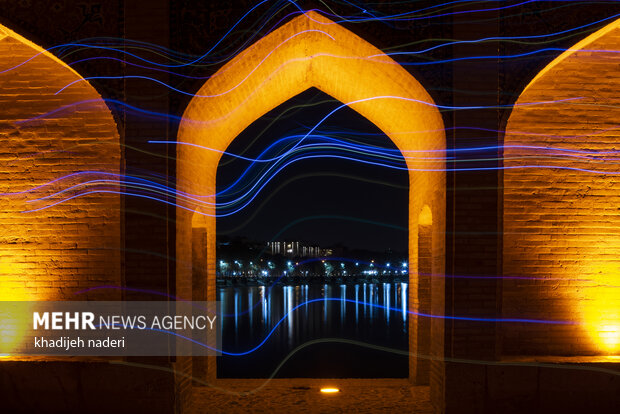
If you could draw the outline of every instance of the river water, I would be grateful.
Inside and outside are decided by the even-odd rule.
[[[244,355],[224,355],[218,358],[218,378],[266,378],[274,375],[280,378],[302,377],[329,378],[398,378],[408,377],[408,356],[370,347],[383,347],[407,352],[408,346],[407,283],[394,282],[387,283],[326,284],[322,283],[266,286],[235,286],[218,288],[218,299],[220,303],[222,348],[225,352],[240,353]],[[292,350],[307,344],[291,355]],[[358,341],[368,346],[358,346]]]

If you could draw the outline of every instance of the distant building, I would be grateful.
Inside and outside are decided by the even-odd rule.
[[[318,246],[314,246],[306,245],[298,241],[273,241],[266,243],[269,249],[271,254],[275,255],[279,254],[284,256],[293,257],[322,257],[331,255],[331,249],[322,249]]]

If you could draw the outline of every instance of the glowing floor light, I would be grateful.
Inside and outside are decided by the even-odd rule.
[[[620,354],[620,290],[616,287],[620,285],[620,270],[614,265],[608,265],[598,274],[596,278],[600,285],[590,288],[584,301],[584,312],[586,329],[595,343],[602,353],[611,356]]]
[[[604,325],[598,328],[598,335],[600,339],[602,346],[606,349],[612,352],[617,350],[620,344],[620,325]]]
[[[326,394],[330,394],[339,393],[340,391],[340,389],[332,387],[324,387],[320,389],[320,392]]]
[[[4,302],[0,310],[0,359],[9,359],[12,355],[21,345],[24,340],[25,327],[27,326],[27,321],[31,318],[30,307],[30,302]]]
[[[20,346],[24,339],[23,336],[27,322],[31,317],[29,302],[26,301],[35,299],[32,295],[15,276],[25,272],[21,264],[24,260],[20,257],[17,257],[13,252],[5,250],[0,250],[0,256],[3,262],[0,262],[0,302],[4,303],[0,308],[0,360],[10,359],[13,352]],[[36,299],[45,300],[39,296]]]

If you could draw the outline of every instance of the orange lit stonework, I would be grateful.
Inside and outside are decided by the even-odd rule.
[[[38,46],[0,25],[0,71],[4,71],[31,59],[22,65],[0,74],[0,158],[2,167],[0,185],[0,193],[22,192],[74,172],[96,170],[118,173],[120,165],[119,137],[114,119],[106,105],[94,88],[84,81],[75,84],[63,93],[55,95],[58,90],[70,82],[82,79],[74,70]],[[111,194],[95,194],[77,198],[54,207],[36,212],[23,212],[43,205],[27,202],[59,191],[60,187],[51,185],[31,193],[16,195],[4,195],[0,200],[0,300],[59,300],[73,298],[75,291],[91,286],[120,283],[120,196]],[[93,102],[72,107],[35,121],[18,123],[85,99]],[[117,292],[107,296],[116,298]]]
[[[572,355],[617,355],[620,350],[620,180],[618,164],[602,161],[603,156],[596,156],[589,160],[574,158],[569,163],[548,158],[529,159],[525,161],[505,161],[506,168],[523,164],[561,166],[609,171],[609,175],[558,169],[508,169],[504,174],[504,275],[560,279],[552,282],[504,281],[503,312],[505,317],[540,317],[575,321],[579,325],[558,327],[528,325],[504,327],[504,350],[505,354]],[[505,145],[521,145],[550,146],[581,150],[616,151],[620,140],[620,80],[618,46],[620,42],[620,19],[570,48],[540,72],[521,94],[518,103],[569,98],[582,98],[570,103],[515,108],[507,123]],[[506,148],[505,157],[518,154],[520,149]]]

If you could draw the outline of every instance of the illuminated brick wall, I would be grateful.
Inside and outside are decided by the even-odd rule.
[[[14,193],[29,190],[65,175],[81,171],[104,171],[118,174],[120,165],[119,135],[112,115],[96,91],[74,71],[46,51],[0,25],[0,183],[0,193]],[[77,297],[74,292],[91,286],[120,284],[120,197],[116,194],[96,193],[80,197],[37,212],[23,212],[61,200],[55,197],[45,202],[33,202],[35,198],[46,196],[72,185],[102,177],[91,175],[72,178],[66,182],[43,187],[31,193],[3,194],[0,198],[0,300],[112,298],[118,296],[118,291],[96,291]],[[90,101],[49,115],[37,120],[22,122],[79,101]],[[98,189],[118,190],[117,186],[91,184],[83,189],[90,191]],[[79,81],[61,93],[54,95],[60,89],[75,80]],[[72,196],[76,194],[72,189],[63,196]]]
[[[576,158],[553,158],[545,157],[505,161],[505,167],[528,165],[597,169],[610,174],[597,174],[553,168],[507,169],[504,174],[504,276],[523,276],[540,278],[544,280],[504,280],[503,285],[503,316],[576,321],[575,326],[523,325],[506,324],[503,328],[503,355],[531,354],[548,355],[600,355],[617,354],[620,346],[620,210],[620,175],[620,166],[615,162],[604,161],[605,156],[593,156],[591,160]],[[620,19],[580,42],[541,71],[520,96],[519,103],[572,98],[580,98],[572,102],[515,108],[508,121],[505,140],[506,145],[554,146],[575,150],[615,151],[620,149],[620,56],[617,52],[620,41]],[[505,157],[524,155],[524,149],[506,148]]]

